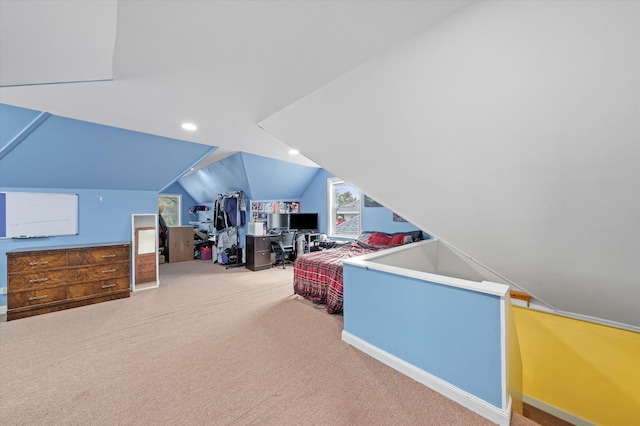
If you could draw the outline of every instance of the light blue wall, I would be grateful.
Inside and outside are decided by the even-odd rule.
[[[315,212],[319,213],[320,229],[321,233],[328,233],[328,207],[327,180],[336,176],[321,168],[309,184],[301,199],[302,212]],[[420,229],[408,222],[393,222],[393,212],[385,207],[365,207],[363,202],[362,211],[362,231],[377,231],[390,233],[410,231]]]
[[[199,204],[214,202],[221,193],[237,191],[243,191],[249,200],[298,200],[320,168],[314,167],[308,167],[243,152],[239,152],[187,175],[177,181],[191,197]]]
[[[158,192],[213,151],[215,147],[173,139],[47,114],[36,125],[30,120],[35,112],[0,104],[0,185],[15,188],[71,188],[137,190],[154,190]]]
[[[181,223],[180,225],[184,226],[188,225],[190,221],[196,221],[199,219],[197,217],[190,214],[188,209],[194,206],[200,204],[195,201],[184,189],[180,184],[174,183],[161,192],[161,194],[181,195]]]
[[[243,162],[244,162],[247,180],[250,185],[249,189],[245,191],[249,198],[259,200],[267,200],[271,199],[282,200],[293,200],[300,199],[309,183],[318,172],[319,168],[303,166],[278,160],[250,154],[242,153]]]
[[[131,242],[131,214],[152,214],[157,213],[158,199],[158,193],[154,191],[91,190],[81,189],[11,188],[0,187],[0,191],[59,193],[77,193],[79,205],[78,210],[78,235],[30,239],[0,239],[0,287],[7,287],[7,271],[6,252],[15,249],[51,247],[64,245],[87,244],[97,244],[124,241]],[[7,306],[6,295],[0,295],[0,306]]]
[[[498,407],[502,407],[501,335],[500,302],[499,297],[345,264],[344,269],[344,330],[356,337]]]
[[[334,176],[322,168],[311,181],[300,199],[301,205],[301,212],[306,213],[319,213],[319,232],[327,234],[328,230],[328,208],[327,185],[327,179],[334,177]]]
[[[40,111],[31,110],[12,106],[0,103],[0,117],[2,117],[2,121],[0,124],[0,150],[6,146],[27,127],[34,120],[40,115]]]
[[[397,222],[393,221],[393,211],[385,207],[365,207],[363,204],[362,209],[362,227],[363,231],[378,231],[384,229],[385,232],[390,233],[410,231],[418,229],[416,226],[409,222]]]

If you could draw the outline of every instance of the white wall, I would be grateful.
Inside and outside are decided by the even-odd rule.
[[[640,78],[640,1],[483,1],[465,9],[435,27],[359,67],[261,123],[262,128],[289,144],[297,146],[305,156],[349,181],[408,220],[469,255],[561,311],[592,317],[640,329],[640,310],[636,309],[640,291]]]

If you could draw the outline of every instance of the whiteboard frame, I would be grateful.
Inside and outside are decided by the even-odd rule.
[[[3,192],[0,195],[0,238],[7,239],[40,238],[60,236],[74,236],[79,234],[79,194],[67,193],[12,192]]]

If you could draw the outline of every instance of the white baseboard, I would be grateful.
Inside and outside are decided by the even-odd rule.
[[[595,426],[594,424],[578,417],[572,414],[555,407],[551,405],[526,395],[523,395],[523,403],[525,403],[554,416],[560,419],[568,422],[576,426]]]
[[[0,315],[2,315],[6,314],[7,310],[7,306],[6,305],[4,306],[0,306]]]
[[[380,349],[357,337],[343,330],[342,335],[342,340],[374,358],[383,363],[430,388],[487,419],[501,426],[506,426],[510,425],[511,413],[511,398],[508,399],[508,406],[504,410],[494,406],[483,400],[421,369],[385,351]]]

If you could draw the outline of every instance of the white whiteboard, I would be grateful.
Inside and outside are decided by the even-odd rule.
[[[78,235],[78,194],[10,192],[0,193],[0,238],[24,238],[72,235]]]

